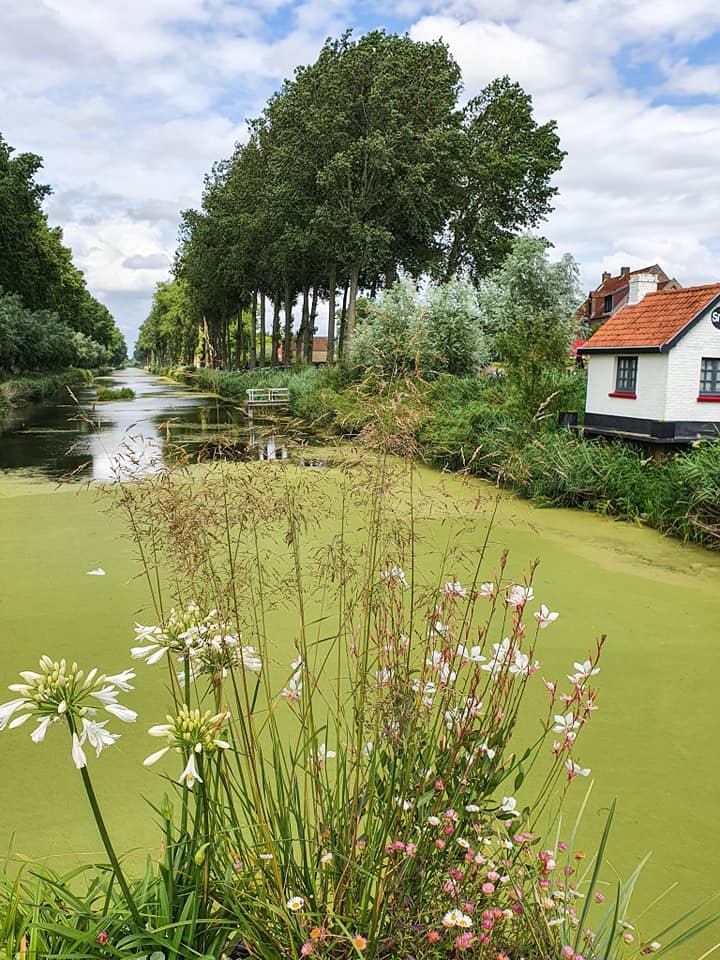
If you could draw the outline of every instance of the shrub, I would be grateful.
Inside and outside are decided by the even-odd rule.
[[[114,389],[108,388],[104,388],[97,391],[96,398],[99,401],[108,401],[117,400],[134,399],[135,395],[134,391],[130,388],[120,388]]]

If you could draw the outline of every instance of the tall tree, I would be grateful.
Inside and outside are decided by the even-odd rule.
[[[465,108],[457,178],[452,212],[447,225],[447,252],[443,271],[447,280],[456,273],[468,273],[476,280],[499,266],[508,253],[518,232],[535,226],[552,210],[551,201],[557,191],[550,178],[560,169],[565,153],[560,148],[554,120],[541,125],[534,120],[531,97],[506,76],[490,82]]]

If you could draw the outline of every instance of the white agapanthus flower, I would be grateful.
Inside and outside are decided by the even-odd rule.
[[[226,711],[214,715],[209,711],[202,712],[198,709],[190,709],[184,704],[176,716],[167,716],[167,723],[153,726],[147,731],[151,736],[165,738],[169,744],[144,759],[143,766],[151,766],[171,750],[181,753],[187,757],[186,765],[177,782],[191,789],[196,782],[204,782],[197,764],[207,757],[211,757],[219,751],[229,749],[231,744],[219,735],[223,726],[231,715]]]
[[[97,757],[107,747],[112,745],[120,736],[105,729],[109,720],[99,721],[94,720],[99,708],[124,722],[131,723],[137,719],[136,712],[117,702],[120,693],[132,690],[130,682],[136,676],[131,669],[115,675],[102,674],[95,667],[86,674],[76,663],[68,664],[65,660],[55,661],[44,655],[40,661],[39,672],[24,671],[19,674],[23,682],[10,685],[9,690],[22,695],[0,706],[0,730],[17,728],[35,716],[38,722],[29,735],[34,743],[43,743],[49,729],[57,723],[65,723],[72,737],[71,757],[78,770],[86,765],[87,761],[83,746],[87,741],[95,749]]]

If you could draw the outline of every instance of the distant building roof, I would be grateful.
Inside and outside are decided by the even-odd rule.
[[[684,331],[711,302],[720,296],[720,283],[676,289],[667,289],[647,294],[637,305],[624,307],[615,314],[579,349],[580,353],[621,349],[659,350],[669,349]]]
[[[608,318],[625,304],[631,277],[643,274],[652,274],[656,276],[658,281],[658,290],[677,288],[681,285],[674,278],[670,278],[657,263],[637,270],[632,270],[628,267],[623,267],[618,276],[611,276],[609,272],[603,273],[601,282],[588,296],[577,312],[578,319],[588,321],[593,325]],[[607,305],[608,297],[610,305],[608,310]]]

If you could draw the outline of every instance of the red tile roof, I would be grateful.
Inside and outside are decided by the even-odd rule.
[[[657,263],[652,265],[623,273],[617,276],[607,276],[589,295],[577,312],[578,319],[582,320],[587,318],[590,322],[604,320],[621,307],[629,289],[630,278],[640,274],[650,273],[657,277],[659,290],[680,286],[677,280],[669,278]],[[612,296],[612,306],[609,311],[605,309],[605,300],[607,296]]]
[[[667,344],[706,306],[716,297],[720,295],[720,283],[648,293],[637,305],[624,307],[613,316],[580,348],[580,352],[602,349],[625,348],[661,348]]]

